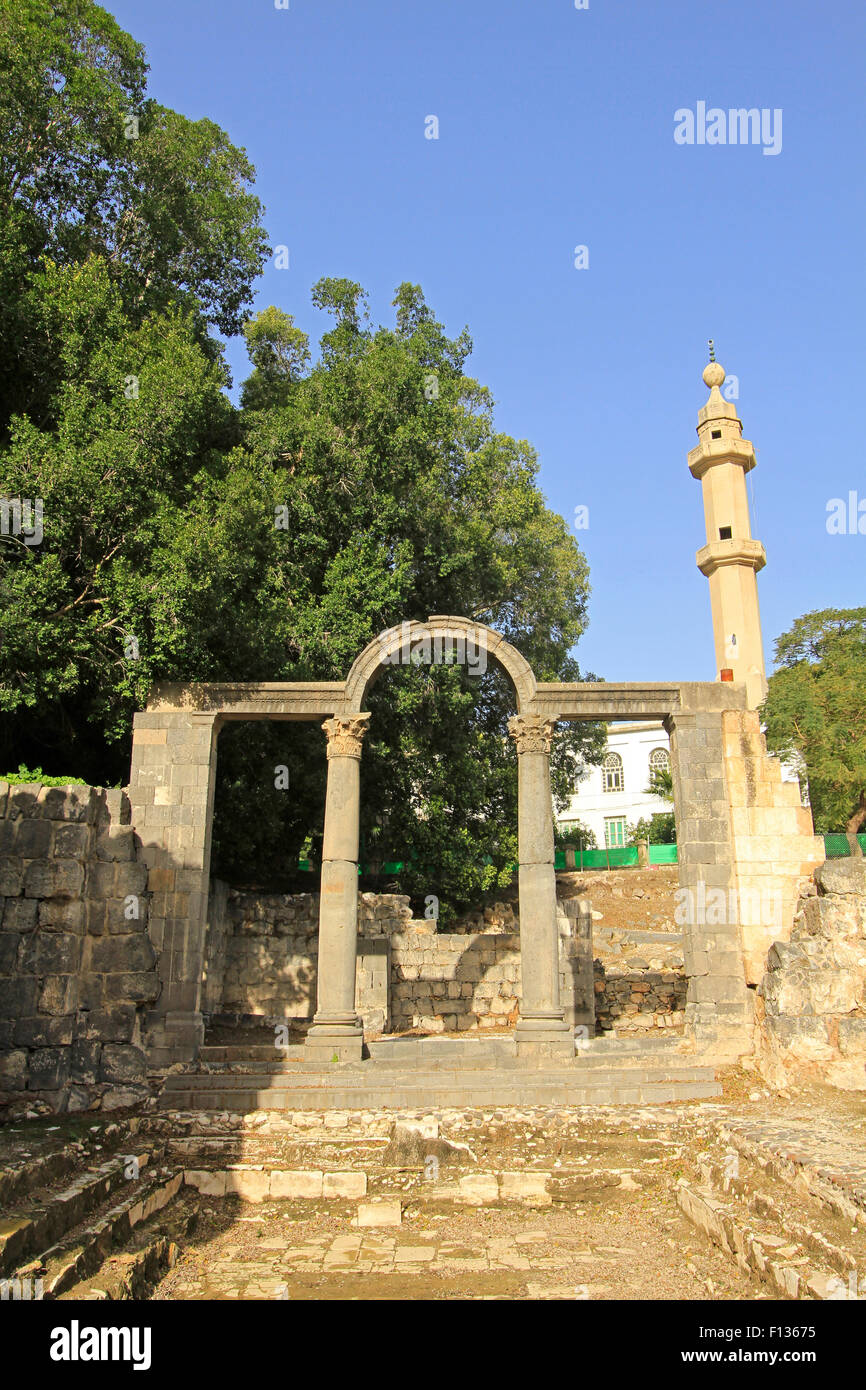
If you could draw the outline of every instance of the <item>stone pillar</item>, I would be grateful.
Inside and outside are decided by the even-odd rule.
[[[573,1033],[565,1022],[559,984],[559,938],[557,915],[552,804],[549,774],[549,751],[556,720],[536,715],[518,715],[509,720],[509,732],[516,743],[518,758],[519,895],[522,997],[515,1035],[518,1055],[542,1058],[552,1055],[574,1057]]]
[[[201,1002],[207,912],[218,715],[165,710],[135,714],[129,794],[132,822],[141,845],[140,858],[148,867],[149,935],[157,954],[161,992],[148,1021],[147,1049],[150,1066],[158,1069],[195,1058],[204,1035]]]
[[[741,934],[736,902],[730,807],[725,778],[722,710],[710,707],[702,695],[692,702],[688,685],[682,686],[682,708],[664,721],[670,740],[677,832],[679,888],[673,921],[683,932],[684,961],[688,982],[685,1029],[708,1060],[718,1063],[733,1061],[750,1050],[754,1003],[745,979]],[[725,687],[718,686],[718,702],[723,701]]]
[[[358,869],[361,749],[370,714],[329,718],[322,726],[327,736],[328,770],[321,877],[317,983],[317,1010],[305,1042],[305,1058],[316,1061],[360,1061],[363,1047],[363,1027],[355,1008],[356,980]]]

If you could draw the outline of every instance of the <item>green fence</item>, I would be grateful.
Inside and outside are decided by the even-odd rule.
[[[850,856],[850,849],[846,835],[842,833],[830,833],[824,835],[825,855],[830,858]],[[857,838],[861,849],[866,853],[866,834],[859,834]]]
[[[602,869],[638,866],[638,847],[630,846],[597,850],[575,850],[575,869]],[[677,844],[649,844],[649,865],[677,864]],[[850,851],[846,835],[842,833],[832,833],[823,836],[826,857],[832,858],[849,856]],[[395,876],[405,868],[405,861],[397,860],[380,863],[379,870],[380,876]],[[562,871],[567,869],[566,851],[555,850],[555,870]],[[315,872],[319,867],[310,859],[298,859],[298,869],[304,872]],[[866,854],[866,834],[859,834],[857,840]],[[359,873],[369,873],[370,865],[359,865]],[[513,865],[515,872],[518,865]]]

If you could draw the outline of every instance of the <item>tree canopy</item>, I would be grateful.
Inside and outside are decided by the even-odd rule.
[[[805,766],[816,831],[846,830],[853,852],[859,853],[856,835],[866,820],[866,703],[862,697],[866,680],[866,608],[817,610],[798,618],[790,630],[780,636],[775,645],[776,672],[770,677],[768,697],[762,709],[769,751]]]
[[[540,679],[579,679],[572,650],[587,624],[588,566],[566,522],[544,505],[533,448],[495,428],[492,396],[466,370],[472,344],[467,329],[450,338],[415,284],[397,287],[391,326],[374,326],[363,287],[348,278],[325,278],[312,288],[312,304],[332,317],[315,353],[288,310],[274,305],[251,317],[252,286],[268,250],[248,157],[211,121],[192,122],[148,99],[143,49],[91,0],[0,0],[0,281],[0,496],[41,502],[43,535],[38,545],[15,533],[0,537],[0,752],[7,769],[23,764],[115,785],[127,775],[132,718],[157,680],[299,680],[344,678],[355,656],[378,632],[403,620],[453,612],[495,627],[527,657]],[[363,854],[369,859],[402,858],[406,891],[440,897],[444,914],[509,878],[516,855],[516,764],[506,727],[514,696],[502,673],[444,665],[392,667],[370,694],[372,722],[363,761]],[[324,735],[307,725],[236,725],[220,734],[214,870],[238,881],[270,882],[320,836],[325,774]],[[570,724],[557,737],[552,762],[555,793],[564,805],[575,763],[598,760],[604,731]],[[244,334],[253,368],[235,408],[218,333]],[[288,791],[274,772],[288,768]]]

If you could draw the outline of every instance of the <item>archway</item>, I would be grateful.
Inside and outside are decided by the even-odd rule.
[[[508,723],[518,756],[518,836],[522,1001],[515,1036],[518,1053],[573,1056],[573,1041],[560,1000],[553,823],[548,754],[556,719],[529,712],[538,691],[531,667],[515,648],[490,628],[459,617],[436,615],[423,622],[405,622],[380,634],[359,654],[346,679],[344,712],[325,721],[323,727],[328,738],[328,778],[321,873],[317,1010],[304,1047],[311,1060],[358,1060],[362,1054],[363,1031],[355,1009],[355,990],[361,754],[370,716],[363,708],[368,690],[384,668],[396,661],[409,661],[420,647],[434,653],[456,648],[458,654],[490,657],[506,672],[514,687],[518,712]]]

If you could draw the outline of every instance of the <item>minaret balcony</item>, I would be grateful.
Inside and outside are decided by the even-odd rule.
[[[751,567],[756,573],[766,565],[766,554],[763,544],[756,539],[734,539],[712,541],[696,552],[696,565],[705,576],[709,577],[720,568],[727,565],[743,565]]]
[[[705,440],[688,453],[688,465],[691,473],[697,479],[701,479],[708,470],[715,465],[728,462],[741,465],[745,474],[756,466],[756,461],[752,444],[749,440],[730,437],[726,439],[714,440]]]

